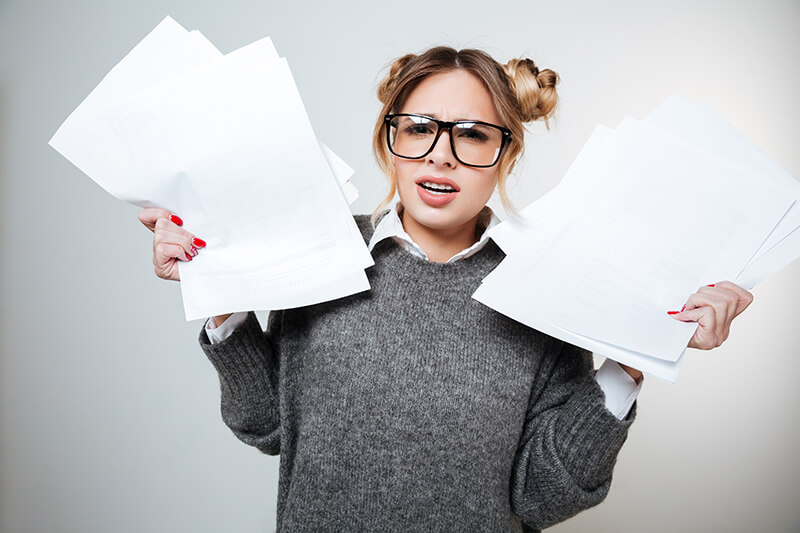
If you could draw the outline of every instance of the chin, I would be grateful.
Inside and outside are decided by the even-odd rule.
[[[433,229],[446,229],[458,227],[468,222],[478,214],[483,206],[477,207],[474,213],[468,212],[464,212],[464,208],[458,209],[452,209],[457,206],[450,205],[439,208],[431,207],[420,201],[414,201],[407,203],[403,201],[404,209],[406,216],[410,216],[418,223],[426,227]]]

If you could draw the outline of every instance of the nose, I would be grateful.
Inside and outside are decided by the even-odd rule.
[[[446,166],[452,168],[456,165],[456,160],[451,148],[450,137],[451,132],[446,130],[441,132],[433,148],[427,156],[427,162],[436,166]]]

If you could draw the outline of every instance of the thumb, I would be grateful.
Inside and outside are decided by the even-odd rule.
[[[697,322],[703,314],[702,308],[697,308],[687,309],[683,308],[685,309],[681,311],[669,311],[668,315],[677,320],[685,322]]]

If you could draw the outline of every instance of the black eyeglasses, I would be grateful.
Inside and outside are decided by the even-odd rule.
[[[414,114],[387,114],[384,118],[386,125],[386,136],[389,149],[396,156],[407,159],[419,159],[428,155],[433,149],[443,131],[448,129],[451,149],[456,160],[465,165],[475,167],[492,167],[498,162],[505,147],[511,139],[511,131],[506,128],[482,121],[466,120],[451,122],[438,120],[424,115]]]

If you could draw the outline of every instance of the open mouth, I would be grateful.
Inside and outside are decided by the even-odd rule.
[[[418,185],[434,194],[442,195],[452,193],[459,192],[456,188],[443,184],[438,184],[430,182],[419,182]]]

